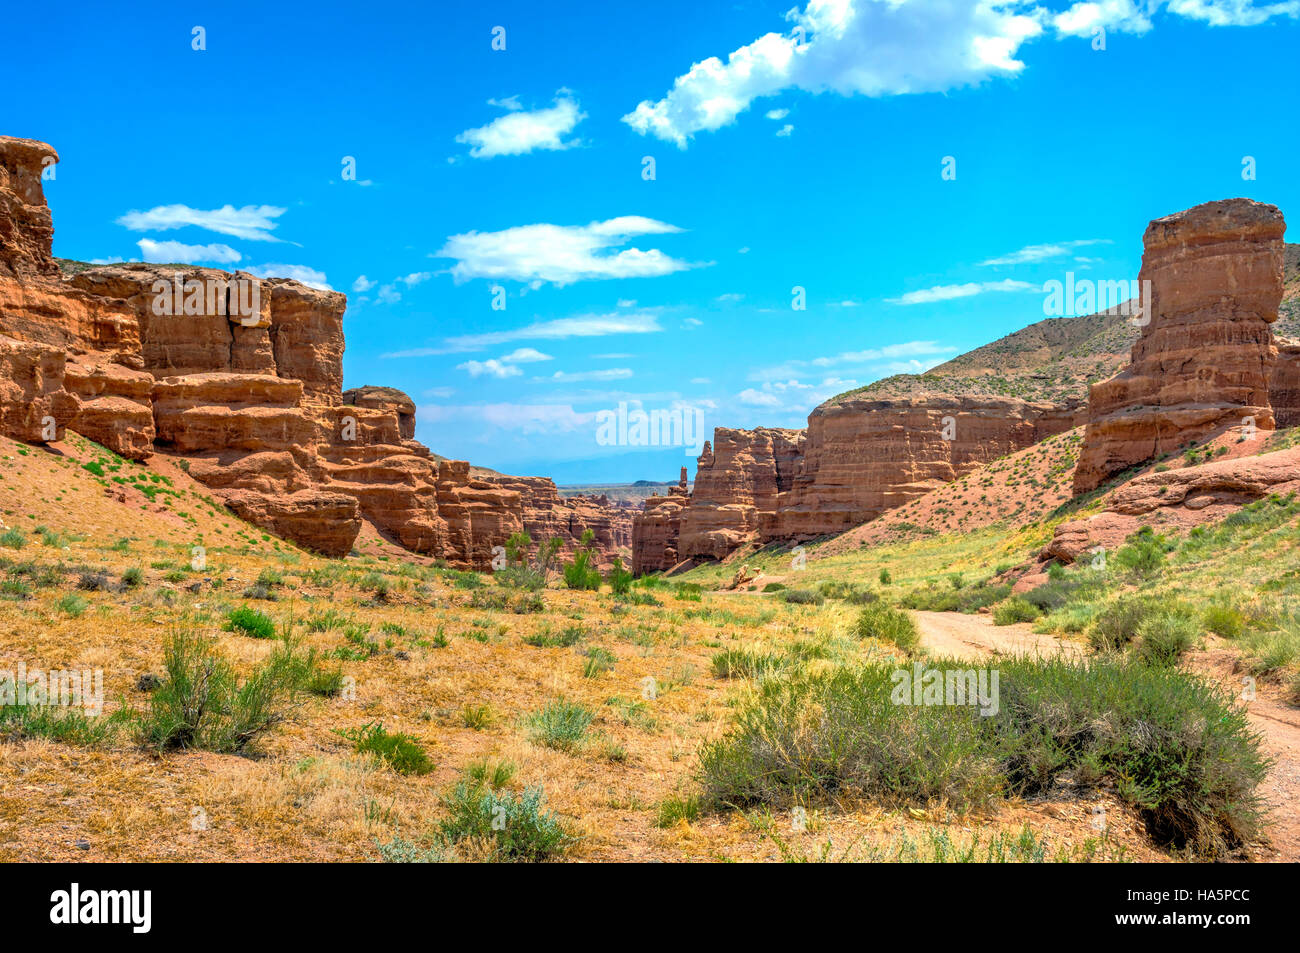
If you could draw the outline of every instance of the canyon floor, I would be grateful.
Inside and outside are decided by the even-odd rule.
[[[867,663],[1008,658],[1023,651],[1092,654],[1078,620],[1082,599],[1043,613],[1031,623],[993,624],[1009,596],[995,577],[1042,547],[1064,515],[972,509],[959,527],[903,530],[895,541],[868,546],[844,537],[807,547],[805,568],[792,570],[790,552],[774,548],[672,579],[640,581],[626,593],[569,590],[557,579],[539,593],[513,590],[483,575],[412,561],[365,537],[348,559],[322,559],[239,521],[164,457],[138,466],[70,433],[68,439],[42,449],[0,438],[0,625],[5,635],[0,665],[103,669],[107,717],[93,730],[0,718],[0,860],[269,860],[494,859],[491,834],[461,837],[446,856],[447,826],[479,795],[510,807],[544,791],[540,815],[560,826],[567,860],[1180,860],[1190,854],[1153,841],[1141,815],[1114,785],[1062,786],[1032,797],[1004,797],[976,807],[933,799],[875,798],[834,791],[801,805],[710,807],[699,798],[702,758],[766,695],[773,671],[820,672]],[[1274,763],[1261,790],[1274,815],[1261,834],[1229,855],[1238,860],[1299,860],[1293,810],[1296,787],[1295,647],[1261,620],[1300,587],[1295,505],[1286,501],[1219,544],[1170,549],[1157,574],[1113,577],[1093,603],[1133,589],[1208,607],[1229,597],[1247,627],[1229,639],[1206,631],[1180,666],[1231,687],[1244,671],[1260,672],[1258,696],[1244,705]],[[246,677],[290,642],[337,683],[297,698],[280,720],[239,753],[158,747],[143,738],[168,642],[180,632],[213,640],[216,652]],[[916,619],[918,647],[861,634],[859,593],[866,591]],[[424,754],[405,761],[361,742],[377,724]],[[990,464],[983,478],[1026,471],[1023,457]],[[951,503],[933,501],[911,513],[950,520]],[[1070,463],[1049,451],[1032,458],[1049,471]],[[742,564],[758,577],[729,589]],[[195,546],[203,547],[206,564],[194,569]]]

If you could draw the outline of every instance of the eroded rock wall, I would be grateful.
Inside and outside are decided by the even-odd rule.
[[[1143,261],[1139,278],[1150,290],[1151,306],[1140,335],[1132,348],[1130,365],[1116,377],[1091,387],[1088,424],[1074,480],[1076,494],[1093,490],[1117,472],[1252,418],[1257,429],[1272,430],[1275,423],[1269,392],[1277,355],[1270,326],[1276,320],[1283,291],[1283,214],[1275,207],[1242,198],[1204,204],[1151,222],[1145,232]]]

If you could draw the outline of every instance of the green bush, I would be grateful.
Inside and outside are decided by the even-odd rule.
[[[458,782],[453,791],[441,800],[449,815],[438,826],[437,841],[448,847],[465,844],[476,850],[487,849],[491,860],[523,862],[544,862],[567,853],[579,840],[555,814],[544,810],[544,793],[541,787],[532,787],[519,794],[495,790],[482,780],[468,777]]]
[[[583,739],[596,714],[584,705],[556,699],[541,709],[530,714],[525,721],[531,740],[535,743],[559,750],[567,751],[574,749]]]
[[[1155,610],[1155,605],[1149,597],[1129,595],[1119,597],[1102,608],[1095,616],[1088,634],[1090,643],[1096,651],[1115,651],[1123,648],[1134,638],[1142,621]]]
[[[625,595],[630,592],[633,576],[631,572],[624,568],[620,558],[615,555],[607,579],[615,595]]]
[[[267,615],[255,609],[245,606],[240,606],[230,611],[223,626],[223,630],[239,633],[253,638],[266,639],[276,637],[276,626],[273,620]]]
[[[1235,639],[1244,634],[1246,626],[1245,616],[1235,607],[1225,603],[1212,603],[1204,609],[1202,617],[1203,624],[1208,631],[1227,639]]]
[[[1034,797],[1057,791],[1064,782],[1078,789],[1106,784],[1136,810],[1154,841],[1213,857],[1258,835],[1261,804],[1257,789],[1268,769],[1244,712],[1217,685],[1174,668],[1147,666],[1114,657],[1091,660],[1011,658],[999,660],[998,709],[987,717],[966,705],[902,705],[893,703],[894,665],[882,663],[765,681],[738,710],[726,735],[702,748],[699,767],[705,808],[780,806],[857,797],[922,806],[939,799],[958,809],[973,809],[1000,797]],[[936,668],[968,669],[970,662],[938,660]]]
[[[883,585],[888,585],[892,583],[892,576],[889,570],[885,568],[882,568],[879,573],[879,582]]]
[[[891,643],[906,651],[912,651],[919,645],[920,637],[914,621],[907,611],[893,608],[882,602],[877,602],[863,608],[855,623],[855,632],[859,638],[872,638]]]
[[[1030,622],[1036,620],[1041,614],[1039,608],[1033,604],[1018,596],[1013,596],[999,604],[994,610],[993,615],[994,625],[1001,626],[1024,622]]]
[[[585,590],[596,591],[600,589],[601,579],[599,570],[595,564],[595,557],[590,545],[594,539],[594,532],[590,529],[585,529],[581,535],[579,545],[575,550],[572,561],[563,565],[563,577],[568,588],[575,590]]]
[[[159,748],[196,748],[231,754],[245,749],[258,737],[285,720],[298,701],[300,670],[288,645],[276,652],[247,678],[241,680],[227,661],[219,655],[214,642],[183,628],[174,632],[164,651],[165,676],[150,696],[150,706],[142,732],[146,741]]]
[[[766,593],[783,591],[786,587],[783,583],[777,582],[769,582],[763,587],[762,592]]]
[[[1153,665],[1176,665],[1181,656],[1189,650],[1201,633],[1200,625],[1193,614],[1183,609],[1175,607],[1161,609],[1146,616],[1137,629],[1138,642],[1137,653],[1140,660]]]
[[[715,676],[721,678],[759,678],[779,670],[783,664],[783,660],[778,656],[746,649],[727,649],[715,655],[712,660],[712,669]]]
[[[803,589],[787,589],[779,593],[778,599],[789,604],[812,605],[822,605],[826,599],[820,593]]]
[[[684,797],[674,795],[664,799],[657,807],[655,826],[662,828],[671,827],[682,821],[693,822],[697,819],[700,813],[700,801],[698,795],[692,795]]]
[[[1150,527],[1142,527],[1139,531],[1131,535],[1113,557],[1113,563],[1121,568],[1127,569],[1142,577],[1152,576],[1162,568],[1166,559],[1166,553],[1172,550],[1176,544],[1165,536],[1154,533]]]
[[[0,535],[0,546],[15,549],[22,549],[26,543],[26,537],[18,528],[14,527],[9,529]]]
[[[339,732],[343,737],[352,742],[357,753],[372,754],[399,773],[406,775],[426,775],[433,769],[433,765],[425,751],[414,738],[404,733],[386,731],[381,723],[370,723],[358,729]]]

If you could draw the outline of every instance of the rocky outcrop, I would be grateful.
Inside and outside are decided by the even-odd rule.
[[[1139,277],[1152,302],[1137,342],[1133,343],[1130,366],[1115,377],[1091,387],[1088,426],[1074,480],[1076,494],[1092,490],[1114,473],[1249,419],[1260,431],[1275,427],[1269,391],[1276,358],[1270,324],[1276,320],[1283,289],[1283,217],[1278,208],[1241,198],[1209,203],[1151,222],[1145,233],[1143,263]]]
[[[667,496],[651,496],[644,503],[641,511],[634,516],[632,523],[631,542],[632,548],[631,571],[636,575],[668,570],[679,563],[678,551],[681,517],[690,500],[687,484],[687,470],[683,467],[678,485],[670,487]]]
[[[804,431],[761,427],[750,431],[717,427],[712,442],[706,442],[697,464],[696,476],[689,505],[681,515],[677,554],[682,558],[694,557],[721,559],[758,534],[761,515],[774,515],[779,493],[791,490],[802,455]]]
[[[1269,401],[1272,407],[1275,423],[1278,428],[1286,428],[1300,425],[1300,342],[1279,340],[1274,342],[1278,352],[1269,386]]]
[[[1061,404],[995,397],[934,397],[889,400],[848,399],[826,403],[811,413],[802,456],[789,491],[781,493],[772,512],[760,518],[760,536],[763,540],[808,538],[841,532],[904,504],[991,461],[1082,424],[1085,411],[1081,403],[1072,400]]]
[[[138,263],[94,267],[71,263],[65,277],[52,253],[53,224],[41,189],[41,172],[58,157],[46,143],[0,137],[0,432],[32,443],[61,438],[67,426],[131,460],[163,451],[186,458],[190,474],[246,520],[328,555],[347,555],[366,520],[396,544],[461,567],[488,568],[494,548],[528,524],[571,542],[590,526],[605,556],[630,543],[630,519],[601,499],[560,500],[550,480],[515,479],[512,486],[473,476],[468,463],[440,460],[415,439],[415,403],[402,391],[378,386],[342,391],[345,296],[285,280],[197,267]]]
[[[53,221],[43,193],[42,176],[45,170],[59,159],[52,146],[39,141],[0,136],[0,276],[25,276],[57,273],[58,268],[52,257]]]
[[[1223,518],[1246,504],[1273,494],[1300,492],[1300,447],[1254,456],[1246,456],[1142,475],[1115,489],[1104,511],[1089,518],[1060,524],[1039,558],[1044,561],[1074,562],[1090,551],[1114,549],[1143,525],[1162,524],[1173,528],[1186,529]]]
[[[553,481],[549,478],[500,476],[487,478],[486,483],[519,495],[522,527],[537,544],[557,537],[565,541],[565,549],[570,550],[588,528],[593,532],[593,544],[602,566],[608,566],[614,556],[624,553],[631,545],[633,516],[636,511],[630,504],[615,503],[604,496],[589,496],[579,495],[561,498]]]

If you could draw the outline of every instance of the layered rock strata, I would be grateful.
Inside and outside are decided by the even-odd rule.
[[[1114,378],[1091,386],[1088,424],[1074,480],[1076,494],[1092,490],[1119,471],[1248,420],[1259,430],[1273,430],[1275,420],[1269,394],[1277,356],[1270,326],[1277,318],[1283,291],[1283,215],[1276,207],[1244,199],[1231,199],[1204,204],[1151,222],[1145,232],[1143,261],[1139,279],[1151,302],[1139,337],[1132,347],[1130,365]]]

